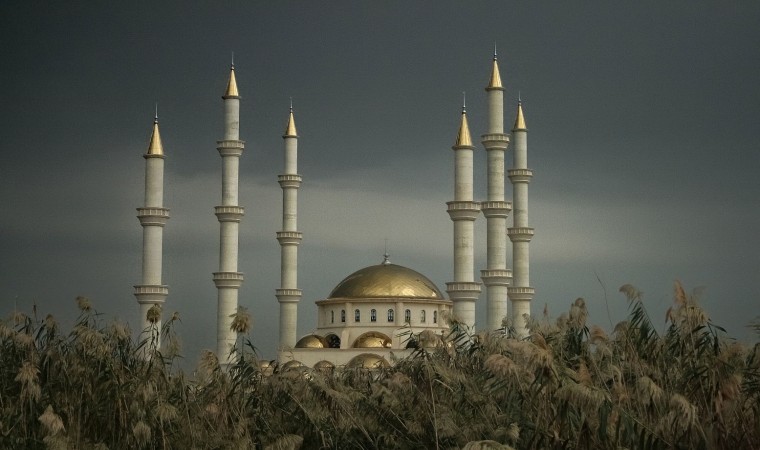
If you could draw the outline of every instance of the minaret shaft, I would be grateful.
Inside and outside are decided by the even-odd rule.
[[[505,201],[505,153],[509,144],[509,136],[504,133],[504,93],[495,54],[494,56],[491,81],[486,89],[488,106],[488,133],[482,136],[482,143],[487,153],[487,201],[482,203],[481,208],[487,221],[486,228],[487,269],[481,271],[481,279],[486,287],[486,329],[492,331],[502,328],[503,319],[507,316],[507,288],[511,279],[511,272],[507,267],[507,218],[511,208],[511,203]]]
[[[281,247],[281,281],[280,288],[276,290],[276,296],[280,305],[279,350],[283,351],[295,347],[297,335],[297,306],[303,292],[298,288],[297,270],[298,266],[298,248],[303,234],[297,231],[297,216],[298,192],[302,179],[297,173],[297,146],[298,142],[292,106],[284,136],[284,173],[278,176],[278,180],[283,192],[282,203],[282,230],[276,234]]]
[[[217,356],[223,367],[235,362],[232,352],[238,336],[231,328],[233,316],[237,311],[239,290],[245,278],[238,270],[239,225],[244,215],[244,208],[238,205],[239,179],[239,159],[244,149],[244,142],[239,139],[239,111],[240,101],[233,67],[230,72],[230,77],[226,93],[223,97],[224,111],[224,140],[217,142],[217,149],[222,159],[222,204],[215,207],[215,213],[220,223],[220,246],[219,271],[213,274],[213,280],[218,290],[217,321]]]
[[[457,141],[452,148],[455,154],[454,195],[454,201],[447,202],[447,211],[453,222],[453,249],[454,265],[453,269],[454,281],[446,283],[449,296],[453,303],[453,314],[461,323],[472,329],[475,324],[475,303],[481,290],[480,283],[474,282],[474,223],[480,211],[480,204],[473,201],[473,149],[466,114],[463,108],[461,124]]]
[[[533,172],[528,168],[527,153],[527,131],[521,105],[518,102],[517,117],[513,130],[514,150],[513,168],[507,172],[513,185],[514,197],[514,226],[508,229],[508,234],[513,246],[513,260],[514,276],[512,285],[508,289],[509,296],[512,307],[512,324],[518,337],[525,337],[528,333],[525,316],[530,314],[530,303],[534,296],[534,290],[530,285],[530,278],[529,274],[530,258],[529,245],[535,231],[529,226],[528,209],[528,188]]]
[[[164,167],[164,154],[159,132],[157,116],[153,125],[153,132],[148,150],[144,157],[146,161],[145,170],[145,183],[144,206],[137,209],[140,222],[143,229],[142,270],[141,284],[135,286],[134,294],[139,305],[140,317],[140,341],[148,339],[151,346],[160,347],[161,316],[152,323],[147,318],[149,310],[155,305],[161,306],[168,295],[168,287],[162,284],[162,264],[163,230],[166,223],[169,218],[169,210],[164,208],[163,201]]]

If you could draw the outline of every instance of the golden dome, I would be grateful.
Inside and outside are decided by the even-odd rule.
[[[303,337],[296,343],[295,348],[328,348],[329,346],[327,340],[323,337],[315,334],[311,334]]]
[[[333,290],[328,297],[329,299],[344,298],[418,298],[441,300],[445,299],[438,288],[425,276],[409,268],[389,263],[386,263],[367,267],[353,273],[340,282]]]
[[[326,360],[321,360],[314,365],[314,369],[320,371],[328,372],[334,369],[335,365],[332,363]]]
[[[375,331],[370,331],[361,335],[354,341],[353,348],[390,348],[392,344],[391,339],[383,333]]]
[[[352,368],[363,368],[367,369],[384,368],[390,367],[390,364],[382,357],[378,355],[368,353],[364,353],[356,356],[348,362],[347,367]]]
[[[281,365],[281,370],[287,370],[295,368],[304,367],[304,366],[300,361],[294,360],[290,360]]]

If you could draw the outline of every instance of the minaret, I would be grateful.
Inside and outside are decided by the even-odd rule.
[[[480,283],[474,281],[474,222],[479,214],[480,209],[478,203],[473,201],[473,153],[474,147],[471,140],[464,102],[463,104],[460,129],[456,142],[452,148],[455,154],[455,190],[454,201],[447,202],[447,211],[454,224],[454,281],[446,283],[449,296],[453,303],[453,313],[458,320],[472,329],[475,323],[475,303],[481,290]]]
[[[512,206],[511,203],[505,201],[505,152],[509,143],[509,137],[504,133],[503,104],[503,89],[498,66],[496,51],[494,51],[492,70],[490,82],[486,88],[488,99],[488,132],[482,136],[482,143],[487,152],[487,201],[481,203],[481,209],[487,220],[487,269],[481,271],[481,278],[486,287],[487,305],[486,327],[489,332],[502,328],[502,321],[507,315],[507,289],[512,275],[507,266],[507,218]]]
[[[514,276],[512,285],[507,289],[512,308],[512,322],[518,337],[525,337],[528,333],[526,326],[525,314],[530,314],[530,303],[534,295],[534,288],[530,287],[529,270],[529,244],[534,234],[534,229],[529,227],[528,216],[528,186],[533,174],[527,164],[527,129],[523,113],[521,100],[518,100],[517,114],[514,126],[512,130],[514,141],[514,159],[513,168],[508,171],[508,175],[513,186],[514,215],[513,213],[514,226],[508,229],[508,235],[513,245],[513,264]]]
[[[277,239],[281,247],[281,280],[280,289],[276,289],[276,296],[280,305],[280,323],[279,350],[292,348],[296,345],[297,322],[297,306],[303,292],[297,287],[298,246],[302,239],[302,233],[297,231],[297,197],[302,178],[297,172],[297,144],[298,140],[291,101],[291,105],[288,122],[283,136],[284,142],[284,173],[278,176],[278,180],[283,192],[282,231],[277,232]]]
[[[164,153],[159,131],[158,119],[156,110],[151,138],[147,153],[143,155],[146,161],[145,170],[145,191],[144,206],[137,209],[139,219],[143,229],[142,283],[134,286],[134,294],[140,307],[140,326],[141,332],[140,341],[151,339],[150,345],[160,346],[161,319],[151,324],[147,317],[151,307],[155,305],[161,306],[168,295],[168,286],[162,284],[162,255],[163,229],[169,217],[169,209],[163,207]],[[154,329],[150,329],[154,325]]]
[[[238,291],[243,282],[243,274],[238,271],[238,247],[239,225],[245,209],[238,205],[239,159],[243,152],[244,142],[239,139],[239,105],[240,99],[235,77],[234,62],[231,67],[228,85],[225,93],[222,97],[224,101],[224,114],[225,126],[224,139],[217,142],[217,148],[222,158],[222,205],[215,207],[215,213],[220,223],[220,263],[218,272],[213,273],[213,280],[218,290],[217,331],[218,356],[220,363],[225,364],[235,362],[230,353],[234,347],[237,337],[235,332],[231,330],[232,316],[238,309]]]

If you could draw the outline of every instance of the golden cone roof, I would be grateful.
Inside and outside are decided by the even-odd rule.
[[[461,123],[458,135],[456,141],[455,146],[473,146],[470,133],[467,118],[466,113],[463,109]]]
[[[502,88],[502,84],[500,74],[496,57],[494,55],[493,64],[491,78],[489,83],[488,88]]]
[[[235,76],[235,70],[233,65],[230,70],[230,76],[227,87],[224,97],[239,97],[239,94]]]
[[[521,102],[522,101],[518,101],[517,114],[513,130],[527,130],[526,123],[524,117]]]
[[[339,283],[328,296],[329,299],[342,298],[418,298],[440,300],[446,300],[435,284],[422,274],[413,270],[399,265],[386,263],[367,267],[354,272]]]
[[[291,137],[289,136],[297,137],[296,125],[295,124],[293,110],[291,107],[289,117],[284,136],[286,136]]]
[[[147,153],[149,155],[163,155],[163,148],[160,135],[157,117],[154,121],[152,134],[149,146]]]

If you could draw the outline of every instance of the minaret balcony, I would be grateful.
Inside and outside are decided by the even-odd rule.
[[[529,183],[533,175],[533,171],[530,169],[508,169],[508,177],[512,183]]]
[[[134,294],[137,299],[138,303],[163,303],[169,292],[168,286],[164,285],[134,285],[135,290]]]
[[[500,218],[508,218],[509,213],[512,209],[512,203],[503,201],[485,201],[480,203],[480,208],[486,218]]]
[[[447,205],[447,211],[453,221],[464,220],[469,220],[474,221],[478,217],[480,210],[480,203],[471,201],[451,201],[446,203]]]
[[[277,234],[277,239],[281,246],[288,245],[298,245],[301,241],[303,236],[301,232],[293,231],[278,231]]]
[[[301,184],[302,180],[301,175],[295,174],[282,174],[278,176],[278,181],[282,189],[291,188],[299,188]]]
[[[481,271],[481,278],[483,282],[486,286],[508,286],[512,278],[512,274],[511,270],[507,269],[486,269]]]
[[[535,289],[532,287],[525,287],[509,286],[507,289],[508,298],[511,300],[532,300],[535,294]]]
[[[244,141],[240,140],[222,140],[217,142],[217,149],[222,157],[229,156],[236,156],[238,157],[242,155],[244,147]]]
[[[302,296],[302,289],[276,289],[276,297],[280,303],[287,303],[298,302]]]
[[[534,234],[534,229],[527,227],[521,227],[517,228],[507,228],[507,234],[512,242],[530,242]]]
[[[507,149],[510,139],[508,135],[501,133],[497,133],[495,134],[485,134],[481,136],[481,142],[487,151],[493,150],[501,150],[503,151]]]
[[[213,280],[217,288],[239,288],[243,284],[244,278],[243,273],[237,272],[213,272]]]
[[[242,217],[244,216],[244,208],[239,206],[215,206],[215,214],[220,222],[240,222]]]
[[[457,300],[474,300],[478,298],[481,291],[481,284],[477,282],[455,282],[446,282],[446,291],[452,301]]]
[[[169,218],[169,209],[160,207],[142,207],[137,209],[138,214],[137,217],[139,219],[142,226],[164,226]]]

